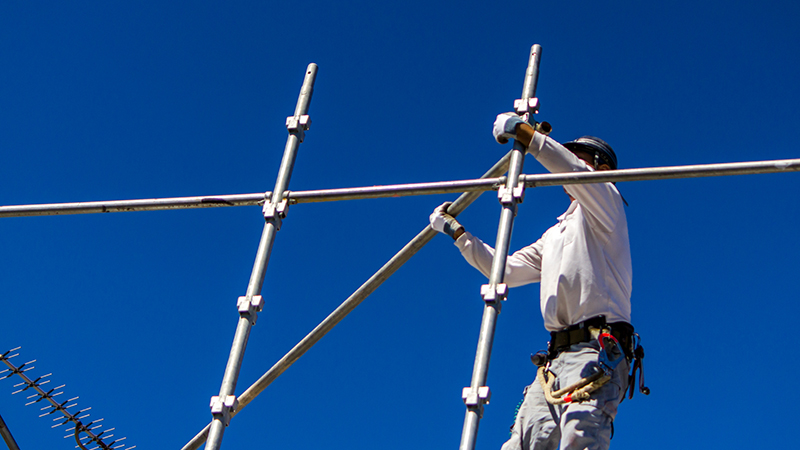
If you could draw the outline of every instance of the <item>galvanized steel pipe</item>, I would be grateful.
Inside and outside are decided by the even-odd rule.
[[[226,195],[214,196],[200,196],[148,199],[121,200],[65,203],[0,206],[0,217],[17,217],[83,214],[144,211],[186,209],[234,206],[248,206],[257,205],[265,201],[265,193],[253,194]]]
[[[501,306],[501,300],[505,294],[500,287],[503,283],[514,218],[516,214],[518,199],[512,194],[520,181],[526,148],[521,142],[515,140],[512,150],[507,179],[504,188],[506,193],[501,200],[502,208],[499,223],[494,255],[487,288],[494,291],[489,297],[484,296],[485,304],[470,386],[464,395],[466,411],[459,450],[474,450],[476,444],[479,422],[482,416],[484,404],[488,403],[489,390],[487,386],[488,372],[497,320]],[[532,46],[523,86],[521,102],[525,105],[529,105],[529,99],[535,98],[542,46],[537,45]],[[533,111],[528,110],[525,118],[529,120]],[[521,112],[519,107],[516,111]]]
[[[556,173],[521,175],[519,180],[529,187],[537,187],[605,182],[621,182],[773,173],[800,171],[800,159],[785,159],[764,161],[642,168],[595,172]],[[271,192],[262,193],[124,200],[46,204],[0,206],[0,218],[101,213],[185,209],[260,205],[272,197]],[[505,177],[493,177],[484,179],[345,188],[285,192],[284,196],[293,204],[394,197],[441,194],[493,190],[505,182]]]
[[[219,394],[219,399],[225,399],[234,394],[244,354],[252,325],[250,314],[240,314],[231,350],[224,374]],[[266,220],[247,290],[246,297],[247,301],[260,294],[266,270],[280,219],[274,217]],[[297,129],[290,131],[273,193],[273,197],[270,201],[274,204],[281,200],[290,180],[303,130]],[[312,63],[308,66],[293,118],[296,121],[307,114],[313,92],[313,87],[318,69],[317,65]],[[206,450],[216,450],[220,448],[225,428],[228,424],[224,422],[226,415],[230,417],[235,408],[224,414],[214,414],[210,428]]]

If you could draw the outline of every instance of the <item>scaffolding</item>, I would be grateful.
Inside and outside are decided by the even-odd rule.
[[[423,229],[317,326],[254,383],[240,394],[236,395],[237,382],[249,336],[265,301],[261,293],[273,244],[291,205],[310,203],[375,198],[461,193],[447,211],[454,216],[459,215],[485,191],[496,190],[501,207],[495,255],[488,283],[481,287],[484,311],[470,386],[464,388],[462,394],[466,409],[460,449],[471,450],[475,448],[479,422],[491,393],[486,381],[497,318],[509,291],[503,280],[514,216],[527,188],[558,185],[792,172],[800,170],[800,159],[613,170],[600,172],[556,173],[529,175],[523,174],[525,146],[515,141],[513,148],[479,179],[290,192],[288,188],[298,150],[311,123],[308,113],[318,68],[315,63],[307,68],[294,113],[286,119],[288,136],[274,190],[262,193],[29,205],[0,206],[0,218],[9,217],[84,214],[261,205],[264,226],[246,293],[237,299],[238,323],[219,393],[210,399],[212,421],[184,446],[183,450],[198,449],[205,441],[207,449],[220,449],[225,430],[232,419],[415,254],[437,234],[429,225]],[[531,49],[521,97],[514,102],[514,109],[525,121],[538,111],[536,91],[542,46],[534,45]]]

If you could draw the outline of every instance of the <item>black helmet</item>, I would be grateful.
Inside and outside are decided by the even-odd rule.
[[[562,144],[571,151],[582,150],[594,155],[595,167],[603,163],[608,164],[612,170],[617,170],[617,158],[612,148],[606,142],[599,138],[592,136],[583,136],[575,140]]]

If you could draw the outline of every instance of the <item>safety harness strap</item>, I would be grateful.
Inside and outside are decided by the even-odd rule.
[[[548,347],[548,355],[550,359],[555,359],[560,352],[568,350],[573,345],[593,340],[595,337],[592,333],[591,329],[609,329],[611,334],[618,340],[621,348],[630,361],[633,357],[633,341],[634,327],[626,322],[607,323],[605,317],[601,315],[586,320],[558,331],[550,332],[551,338]]]

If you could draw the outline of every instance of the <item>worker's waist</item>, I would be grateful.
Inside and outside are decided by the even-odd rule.
[[[594,339],[591,329],[609,329],[611,334],[619,341],[621,347],[630,360],[633,354],[633,341],[634,327],[630,324],[626,322],[621,322],[607,323],[604,316],[596,316],[561,330],[550,333],[551,337],[548,348],[548,353],[551,359],[556,357],[560,353],[567,350],[573,345],[590,341]]]

